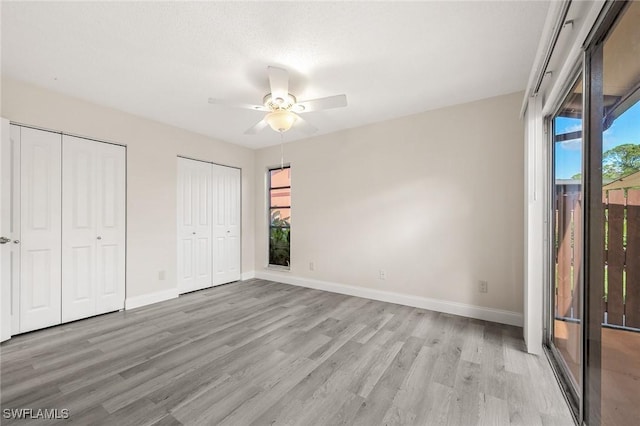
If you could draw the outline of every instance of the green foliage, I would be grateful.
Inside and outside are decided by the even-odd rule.
[[[640,144],[623,144],[608,150],[603,154],[603,177],[610,179],[618,179],[638,171],[640,171]]]
[[[280,211],[275,210],[271,214],[271,227],[270,234],[269,257],[269,264],[273,265],[286,266],[290,266],[290,217],[280,218]]]
[[[280,215],[280,211],[278,210],[274,210],[271,214],[271,226],[276,227],[289,227],[290,225],[290,217],[281,218]]]

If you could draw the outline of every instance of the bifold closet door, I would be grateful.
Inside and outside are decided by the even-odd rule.
[[[12,197],[14,177],[13,172],[13,153],[10,132],[10,122],[4,118],[0,118],[1,125],[0,136],[0,214],[0,341],[5,341],[11,337],[12,310],[11,303],[12,267],[11,262],[15,251],[13,242],[16,236],[13,231],[12,210]]]
[[[212,266],[211,245],[212,229],[211,225],[212,217],[211,209],[212,205],[211,188],[211,164],[182,158],[178,158],[178,207],[177,211],[178,235],[178,260],[177,265],[179,293],[184,293],[212,286]]]
[[[20,266],[21,274],[17,305],[19,306],[19,332],[25,332],[61,323],[61,134],[21,127],[12,130],[12,136],[20,139],[20,223]]]
[[[214,286],[239,280],[241,276],[240,253],[241,193],[241,169],[216,165],[212,165],[213,171],[213,206],[214,228],[214,251],[213,255],[214,277]]]
[[[124,309],[126,270],[125,272],[126,257],[126,149],[122,146],[104,143],[96,143],[96,158],[97,192],[99,196],[97,202],[97,228],[96,273],[97,279],[96,314],[99,314]]]
[[[125,147],[64,135],[63,140],[63,187],[62,218],[63,223],[62,242],[62,320],[66,322],[124,308],[125,270]]]

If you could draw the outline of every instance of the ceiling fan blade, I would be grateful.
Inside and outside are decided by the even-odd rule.
[[[268,123],[263,119],[245,131],[244,133],[250,135],[256,134],[265,129],[268,125]]]
[[[296,119],[294,124],[294,128],[303,132],[303,133],[310,134],[308,135],[315,133],[318,129],[314,126],[310,124],[300,116],[296,115]]]
[[[283,101],[287,99],[288,94],[289,76],[288,71],[284,69],[270,66],[268,66],[268,72],[271,92],[273,100],[282,99]]]
[[[342,94],[343,95],[338,95],[315,99],[303,101],[298,102],[295,106],[294,110],[299,113],[323,110],[347,106],[347,99],[346,95]]]
[[[247,104],[230,101],[212,98],[209,98],[208,101],[210,104],[226,106],[235,108],[239,108],[260,111],[268,111],[270,110],[263,105],[257,105]]]

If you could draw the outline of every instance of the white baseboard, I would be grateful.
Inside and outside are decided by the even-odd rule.
[[[515,312],[435,299],[361,287],[311,279],[293,276],[270,271],[257,271],[255,274],[256,278],[273,281],[331,292],[398,304],[467,317],[516,326],[523,327],[523,314]]]
[[[136,308],[160,302],[178,297],[179,293],[177,288],[169,289],[128,298],[125,299],[125,309],[127,310]]]
[[[256,277],[256,275],[255,271],[249,271],[247,272],[243,272],[241,275],[241,280],[243,281],[251,279]]]

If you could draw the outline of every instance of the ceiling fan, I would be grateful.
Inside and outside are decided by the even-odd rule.
[[[305,133],[310,134],[316,132],[317,128],[310,124],[298,115],[303,113],[347,106],[347,99],[345,94],[303,101],[298,101],[296,97],[289,92],[289,73],[284,69],[271,66],[267,66],[270,86],[270,93],[264,96],[262,105],[254,105],[209,98],[209,103],[253,110],[267,112],[264,118],[243,133],[248,134],[256,134],[269,126],[275,131],[282,133],[288,130],[293,126]]]

